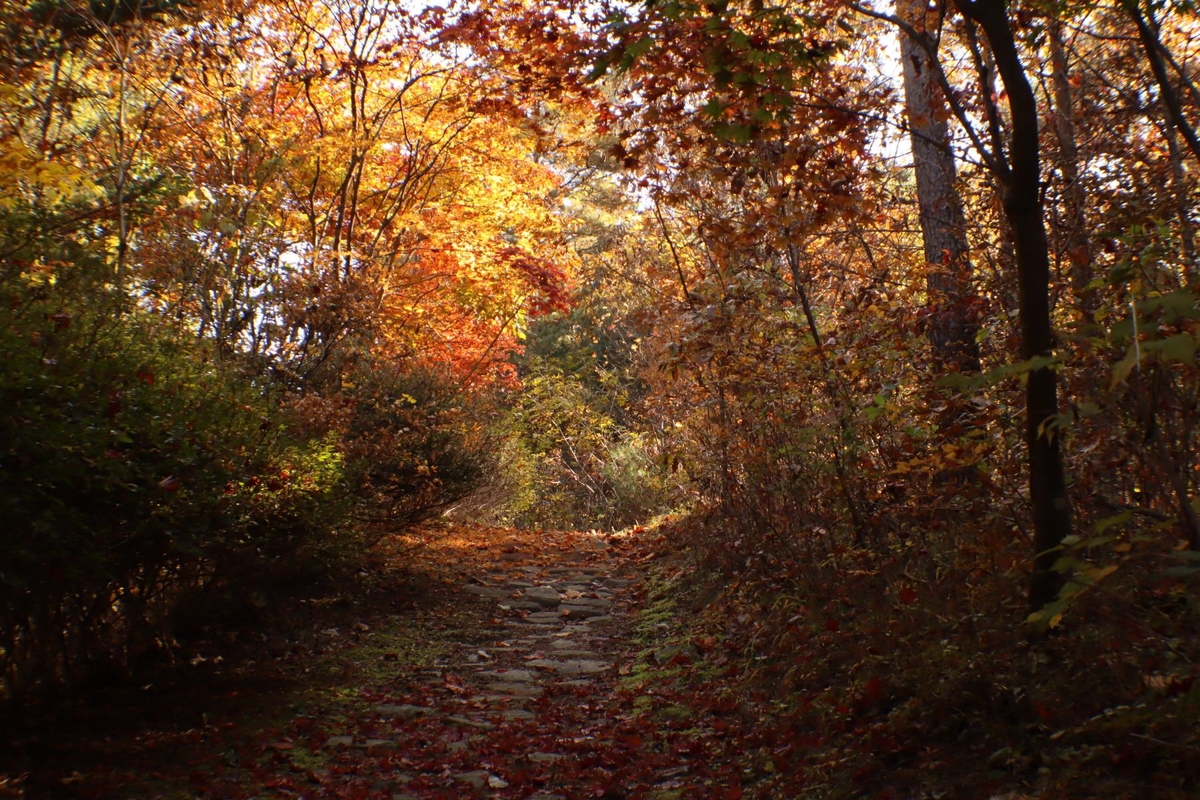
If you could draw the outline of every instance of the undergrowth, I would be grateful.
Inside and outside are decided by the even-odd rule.
[[[645,648],[630,683],[642,693],[641,709],[666,722],[704,717],[707,728],[689,732],[710,758],[743,765],[746,797],[862,798],[989,797],[1010,792],[1029,798],[1172,798],[1193,796],[1200,782],[1193,756],[1200,751],[1200,685],[1196,685],[1197,623],[1188,577],[1164,572],[1178,554],[1142,543],[1127,549],[1132,532],[1121,536],[1103,554],[1120,566],[1105,581],[1082,594],[1053,629],[1030,624],[1018,599],[1023,578],[1017,552],[1001,574],[969,569],[919,570],[919,556],[843,548],[819,563],[732,574],[722,572],[712,550],[721,533],[693,518],[675,525],[659,543],[665,549],[642,621]]]

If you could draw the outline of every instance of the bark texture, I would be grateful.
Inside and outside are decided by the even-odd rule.
[[[1059,146],[1059,166],[1063,187],[1064,218],[1063,223],[1064,231],[1063,246],[1070,269],[1071,283],[1076,305],[1085,325],[1091,324],[1096,307],[1095,292],[1088,288],[1093,276],[1090,238],[1087,233],[1086,208],[1086,194],[1080,179],[1080,159],[1072,91],[1069,74],[1067,52],[1061,23],[1056,21],[1049,30],[1052,70],[1052,82],[1054,101],[1054,126]]]
[[[971,268],[963,205],[956,186],[956,167],[946,122],[949,112],[930,63],[933,40],[928,31],[929,11],[919,3],[906,0],[897,9],[920,37],[901,31],[900,39],[906,109],[909,125],[925,260],[927,264],[927,288],[932,314],[930,341],[934,356],[940,364],[963,373],[980,370],[977,338],[978,326],[973,317],[969,301],[971,289]]]

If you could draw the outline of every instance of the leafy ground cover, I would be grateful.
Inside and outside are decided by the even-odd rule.
[[[187,642],[182,660],[133,688],[83,691],[73,703],[45,704],[5,732],[0,798],[465,798],[874,798],[1171,798],[1194,796],[1199,694],[1180,610],[1163,609],[1158,627],[1136,629],[1110,596],[1079,604],[1053,636],[1029,637],[1029,627],[996,623],[1005,616],[980,606],[949,627],[939,583],[911,581],[893,591],[887,611],[864,601],[880,566],[863,553],[844,552],[823,566],[838,588],[821,597],[785,571],[770,577],[727,582],[701,563],[700,528],[691,520],[615,535],[454,526],[394,540],[352,587],[275,612],[268,626]],[[998,586],[971,594],[977,605],[1013,594]]]
[[[648,580],[645,619],[654,628],[638,666],[648,691],[647,709],[682,720],[671,746],[698,755],[710,771],[728,776],[731,796],[739,796],[735,775],[750,798],[1193,798],[1200,783],[1195,767],[1200,696],[1196,683],[1195,616],[1175,575],[1162,567],[1179,555],[1117,545],[1121,576],[1081,597],[1062,621],[1049,630],[1028,624],[1014,588],[1024,575],[1015,566],[971,578],[955,569],[922,575],[885,554],[843,549],[818,564],[775,563],[775,568],[728,579],[702,564],[707,532],[694,521],[671,531],[658,542],[659,558]]]
[[[287,637],[249,631],[234,639],[192,642],[186,662],[162,673],[163,680],[118,692],[83,694],[76,703],[49,709],[9,733],[0,791],[2,797],[204,797],[209,798],[312,797],[455,798],[480,792],[498,797],[625,796],[631,786],[647,791],[672,784],[673,754],[645,752],[648,725],[620,687],[633,662],[629,634],[639,572],[625,540],[606,536],[463,527],[414,535],[438,539],[436,546],[409,552],[412,541],[395,541],[390,554],[359,575],[357,591],[312,600],[291,612]]]

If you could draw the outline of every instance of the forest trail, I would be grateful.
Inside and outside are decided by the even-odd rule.
[[[640,573],[608,536],[569,532],[511,537],[494,562],[482,558],[469,566],[467,581],[457,586],[450,600],[453,605],[476,604],[478,626],[460,631],[435,664],[396,676],[387,686],[370,690],[371,706],[331,732],[323,747],[334,767],[318,776],[337,785],[360,775],[375,789],[392,789],[392,800],[472,796],[554,798],[625,796],[611,780],[631,741],[624,725],[631,717],[628,699],[617,691],[621,671],[628,674],[633,655],[631,612]]]
[[[644,558],[635,537],[455,526],[427,536],[437,541],[379,569],[373,580],[397,582],[389,609],[376,588],[368,603],[310,601],[314,618],[285,637],[267,630],[236,654],[199,649],[172,688],[148,686],[143,691],[89,702],[83,723],[69,735],[34,736],[24,743],[25,765],[0,764],[0,797],[143,798],[382,798],[389,800],[440,798],[676,798],[691,770],[642,701],[636,680],[651,645],[637,642]]]

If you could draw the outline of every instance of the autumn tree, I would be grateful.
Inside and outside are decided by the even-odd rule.
[[[902,77],[925,258],[929,268],[928,286],[934,318],[931,323],[930,339],[935,358],[945,367],[963,372],[977,371],[980,367],[978,345],[975,338],[979,327],[973,320],[970,300],[971,286],[971,268],[963,203],[955,184],[957,173],[948,124],[950,114],[932,61],[936,58],[941,31],[937,11],[920,3],[908,3],[896,10],[909,26],[899,34]]]

